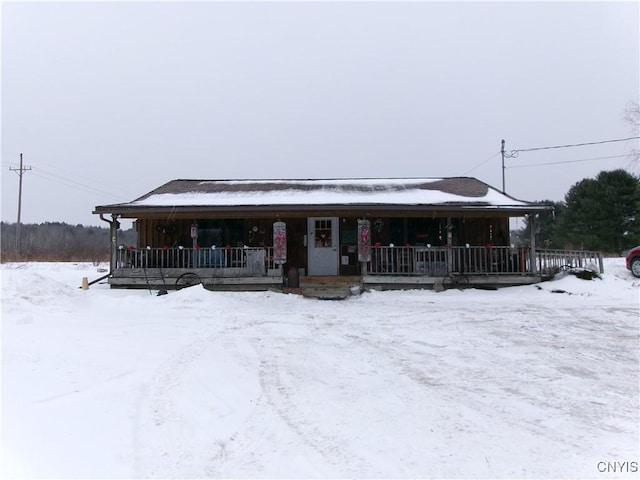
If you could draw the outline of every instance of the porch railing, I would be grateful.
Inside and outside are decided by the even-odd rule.
[[[179,269],[212,268],[216,269],[227,268],[236,268],[250,271],[250,273],[263,274],[266,270],[277,269],[281,266],[273,262],[273,247],[267,247],[253,248],[249,247],[209,248],[127,248],[121,247],[117,254],[117,268],[121,269],[132,268],[144,269],[151,268],[172,268]]]
[[[437,277],[451,274],[474,275],[551,275],[565,268],[586,268],[593,264],[599,272],[603,273],[603,261],[601,253],[590,251],[558,250],[536,250],[532,265],[531,249],[527,247],[493,246],[414,247],[374,246],[371,250],[371,261],[366,263],[362,274],[420,276]],[[281,266],[273,261],[273,247],[199,248],[121,248],[117,252],[117,269],[149,269],[153,268],[196,269],[238,269],[238,276],[263,275],[269,270],[277,270]]]
[[[562,269],[571,268],[587,268],[594,266],[600,274],[604,271],[602,254],[599,252],[580,250],[548,250],[544,249],[536,251],[537,266],[539,271],[543,273],[556,273]]]
[[[603,269],[602,255],[598,252],[586,251],[536,250],[533,266],[530,247],[488,246],[419,247],[409,246],[403,247],[377,246],[371,248],[372,254],[371,261],[366,264],[366,274],[385,275],[443,276],[452,273],[462,274],[509,275],[547,275],[555,273],[564,267],[579,267],[584,268],[593,263],[601,273]]]
[[[526,273],[530,271],[530,249],[525,247],[517,248],[498,246],[491,246],[417,247],[410,246],[404,247],[381,246],[372,248],[372,259],[367,265],[367,273],[376,274],[439,276],[455,273],[512,274]]]

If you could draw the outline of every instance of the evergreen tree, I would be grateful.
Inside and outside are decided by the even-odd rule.
[[[588,249],[619,253],[623,250],[640,242],[640,179],[622,169],[617,170],[600,172],[595,179],[584,179],[574,185],[565,196],[566,210],[560,220],[558,233],[564,235],[567,241],[567,247]]]

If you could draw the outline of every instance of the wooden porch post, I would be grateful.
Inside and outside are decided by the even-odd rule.
[[[446,228],[447,232],[447,243],[449,247],[453,247],[453,231],[452,218],[447,216],[447,224]],[[448,248],[446,252],[447,258],[447,263],[448,273],[452,272],[454,267],[453,266],[453,261],[452,248]]]
[[[119,227],[119,223],[117,220],[117,215],[113,214],[112,216],[112,220],[110,223],[111,252],[110,259],[110,273],[114,272],[117,266],[117,254],[118,250],[117,239],[117,232]]]
[[[536,234],[538,229],[537,222],[537,214],[530,214],[530,218],[529,223],[531,229],[530,236],[530,243],[531,247],[530,252],[530,256],[531,272],[533,275],[537,275],[536,252]]]
[[[372,260],[371,249],[371,227],[370,220],[366,219],[358,219],[357,222],[358,227],[357,236],[358,247],[357,245],[358,260],[361,265],[361,276],[367,276],[367,264]]]
[[[103,213],[100,213],[100,219],[105,222],[109,223],[110,233],[110,269],[109,274],[113,273],[117,266],[117,254],[118,250],[117,241],[117,231],[119,227],[119,222],[117,221],[118,215],[114,214],[111,215],[112,221],[105,218]]]

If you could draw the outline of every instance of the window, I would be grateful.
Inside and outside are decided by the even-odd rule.
[[[390,242],[396,245],[403,245],[408,243],[415,246],[425,245],[430,244],[434,246],[444,246],[447,242],[447,230],[446,228],[447,220],[443,218],[439,219],[412,218],[404,219],[400,218],[396,219],[395,218],[390,220]]]
[[[229,245],[233,247],[244,245],[244,220],[232,219],[234,220],[202,220],[198,222],[198,244],[207,247],[214,245],[219,247],[223,247]]]
[[[326,247],[333,247],[332,238],[332,219],[316,219],[315,222],[315,226],[314,230],[315,232],[314,243],[315,247],[319,248]]]

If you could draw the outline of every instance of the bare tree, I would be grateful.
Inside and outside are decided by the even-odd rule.
[[[632,132],[634,136],[640,136],[640,103],[633,101],[627,103],[625,111],[625,120],[632,126]],[[630,152],[630,165],[636,168],[636,170],[640,170],[640,149],[636,148],[632,148]]]

